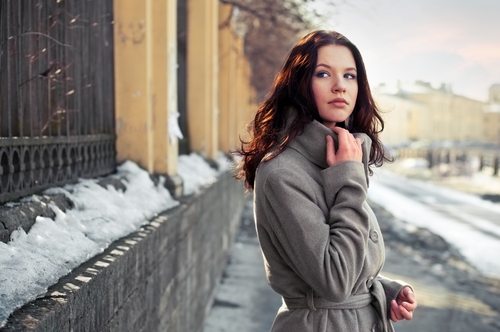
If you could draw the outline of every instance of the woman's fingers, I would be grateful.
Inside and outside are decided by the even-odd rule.
[[[414,312],[416,306],[417,305],[406,302],[399,304],[394,300],[391,301],[390,315],[391,321],[392,319],[395,323],[396,322],[403,319],[408,320],[412,320]]]
[[[411,320],[413,317],[413,311],[411,310],[409,310],[403,306],[399,306],[400,312],[400,313],[404,319],[409,320]]]
[[[399,321],[399,320],[403,319],[403,317],[400,312],[398,304],[394,301],[395,300],[391,301],[391,305],[390,312],[391,320],[395,322]]]
[[[347,142],[350,136],[351,137],[353,138],[352,134],[347,130],[339,127],[334,127],[332,130],[337,134],[339,142],[339,144],[340,146],[340,143]]]
[[[335,162],[338,163],[345,161],[362,161],[362,156],[361,141],[353,136],[350,132],[342,128],[338,127],[334,127],[332,130],[337,134],[338,138],[338,148],[335,152]]]

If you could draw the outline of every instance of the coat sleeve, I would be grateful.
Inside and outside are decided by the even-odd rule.
[[[411,286],[403,281],[390,279],[384,276],[379,274],[377,278],[381,283],[385,294],[387,306],[387,317],[390,318],[390,302],[395,299],[396,299],[399,293],[403,288],[407,286],[413,289]]]
[[[318,191],[313,189],[304,176],[299,178],[294,171],[286,168],[275,169],[269,173],[263,184],[263,190],[266,218],[276,238],[275,246],[290,267],[320,296],[335,302],[342,302],[350,296],[362,270],[369,233],[369,218],[362,206],[366,198],[367,186],[363,163],[348,161],[330,167],[322,171],[325,197],[330,211],[327,217],[318,205]]]

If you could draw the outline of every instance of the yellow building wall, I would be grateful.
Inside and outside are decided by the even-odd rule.
[[[398,96],[383,94],[375,94],[374,98],[380,110],[385,126],[384,130],[380,134],[380,138],[385,145],[390,145],[395,146],[408,141],[420,139],[424,134],[425,128],[425,124],[424,120],[427,109],[424,104]]]
[[[484,103],[460,96],[453,96],[452,113],[452,118],[451,122],[453,127],[452,132],[451,139],[461,141],[482,141],[485,139],[484,120]]]
[[[449,95],[445,94],[431,92],[424,94],[414,94],[408,97],[426,105],[430,111],[427,115],[429,116],[420,134],[421,136],[419,139],[435,141],[433,140],[443,140],[450,139],[452,130],[452,121],[450,104],[451,106],[451,99]]]
[[[148,71],[146,67],[148,60],[148,54],[146,34],[149,28],[146,24],[147,12],[146,2],[130,1],[114,1],[115,35],[115,106],[117,143],[116,141],[117,159],[120,162],[130,158],[150,171],[152,167],[152,160],[150,156],[151,128],[149,99]],[[133,66],[130,64],[138,64]]]
[[[238,54],[237,61],[237,68],[236,75],[237,79],[236,83],[237,91],[236,90],[237,105],[236,132],[239,138],[244,140],[248,140],[247,126],[251,120],[253,113],[251,91],[247,82],[250,82],[250,66],[248,61],[244,55],[243,49],[244,42],[242,38],[239,38],[235,46]]]
[[[489,92],[489,104],[485,106],[484,111],[484,122],[483,122],[485,134],[485,142],[497,144],[500,144],[500,84],[495,84],[490,87]]]
[[[426,115],[427,119],[421,119],[427,124],[422,129],[420,139],[431,140],[454,140],[461,141],[474,140],[479,141],[483,140],[484,133],[483,126],[483,113],[484,103],[460,96],[436,90],[432,90],[427,93],[413,94],[407,97],[425,104],[429,110]]]
[[[486,111],[484,114],[484,124],[485,142],[497,144],[500,144],[500,111],[496,112]]]
[[[188,0],[187,47],[187,117],[189,125],[190,145],[191,150],[197,152],[210,159],[216,160],[218,149],[218,49],[218,28],[219,0]]]
[[[178,136],[177,117],[179,113],[177,99],[177,1],[135,0],[116,0],[114,4],[115,20],[115,90],[117,149],[117,160],[120,162],[131,159],[150,172],[176,176],[178,164]],[[189,135],[190,149],[214,161],[219,151],[229,153],[240,145],[239,137],[243,134],[255,108],[253,101],[255,93],[250,84],[251,72],[249,63],[244,54],[244,37],[233,20],[229,20],[227,25],[223,24],[232,13],[230,5],[214,0],[187,0],[187,78],[187,107],[185,111],[189,132],[183,135]]]
[[[489,103],[492,104],[500,104],[500,84],[493,84],[489,89]]]
[[[218,93],[219,113],[219,129],[218,142],[220,150],[224,152],[232,151],[237,145],[236,120],[237,116],[236,83],[236,77],[238,52],[234,45],[237,41],[238,36],[235,34],[234,29],[232,15],[232,5],[220,3],[219,8],[219,73],[218,77],[219,81]]]
[[[121,0],[114,2],[115,30],[115,99],[117,160],[121,162],[127,159],[133,160],[150,172],[161,173],[172,175],[176,174],[177,160],[177,139],[169,135],[170,112],[176,112],[176,51],[177,38],[176,31],[176,1],[161,1],[147,0],[143,1]]]
[[[461,141],[488,141],[497,134],[493,125],[488,123],[489,129],[485,128],[487,120],[485,120],[484,103],[437,89],[428,89],[427,92],[400,95],[376,94],[374,96],[383,113],[383,117],[386,122],[386,128],[380,135],[385,144],[395,144],[409,140],[440,141],[446,140]],[[494,123],[494,116],[490,114],[490,118]],[[487,140],[486,135],[490,136]]]
[[[251,120],[256,109],[255,100],[255,90],[250,86],[251,76],[251,70],[249,62],[244,53],[244,37],[231,15],[233,14],[231,5],[221,3],[219,9],[219,86],[218,90],[219,106],[219,149],[225,153],[233,151],[241,145],[240,138],[247,138],[247,134],[246,127]]]

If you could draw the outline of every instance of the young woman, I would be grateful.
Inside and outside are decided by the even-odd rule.
[[[388,159],[377,134],[383,128],[383,121],[372,98],[361,54],[347,38],[337,32],[313,31],[300,40],[291,51],[283,67],[275,79],[271,93],[259,108],[251,127],[252,139],[243,143],[239,152],[243,157],[237,178],[244,178],[247,188],[254,191],[255,222],[269,284],[283,299],[283,306],[279,309],[271,331],[289,332],[322,331],[394,331],[391,321],[410,320],[417,305],[412,288],[402,282],[390,280],[379,275],[385,259],[383,239],[375,216],[366,200],[371,165],[379,166]]]

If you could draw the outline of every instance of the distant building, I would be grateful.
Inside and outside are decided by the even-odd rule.
[[[380,137],[385,144],[394,145],[413,140],[440,141],[448,140],[457,141],[486,141],[484,113],[485,103],[454,94],[450,86],[443,83],[439,88],[432,87],[430,83],[418,81],[410,84],[400,82],[395,86],[381,86],[375,89],[375,98],[382,110],[391,109],[393,111],[383,114],[387,125]]]
[[[379,107],[382,112],[382,116],[385,122],[385,127],[380,136],[382,141],[387,145],[395,146],[405,142],[417,140],[426,135],[422,132],[426,130],[424,124],[424,120],[429,112],[429,108],[425,104],[398,95],[382,94],[376,94],[376,101]]]
[[[500,82],[499,84],[495,84],[490,87],[489,92],[489,103],[491,104],[495,104],[500,105]]]
[[[489,103],[485,105],[484,114],[484,119],[485,141],[491,143],[500,144],[500,84],[495,84],[490,87],[489,92]]]

